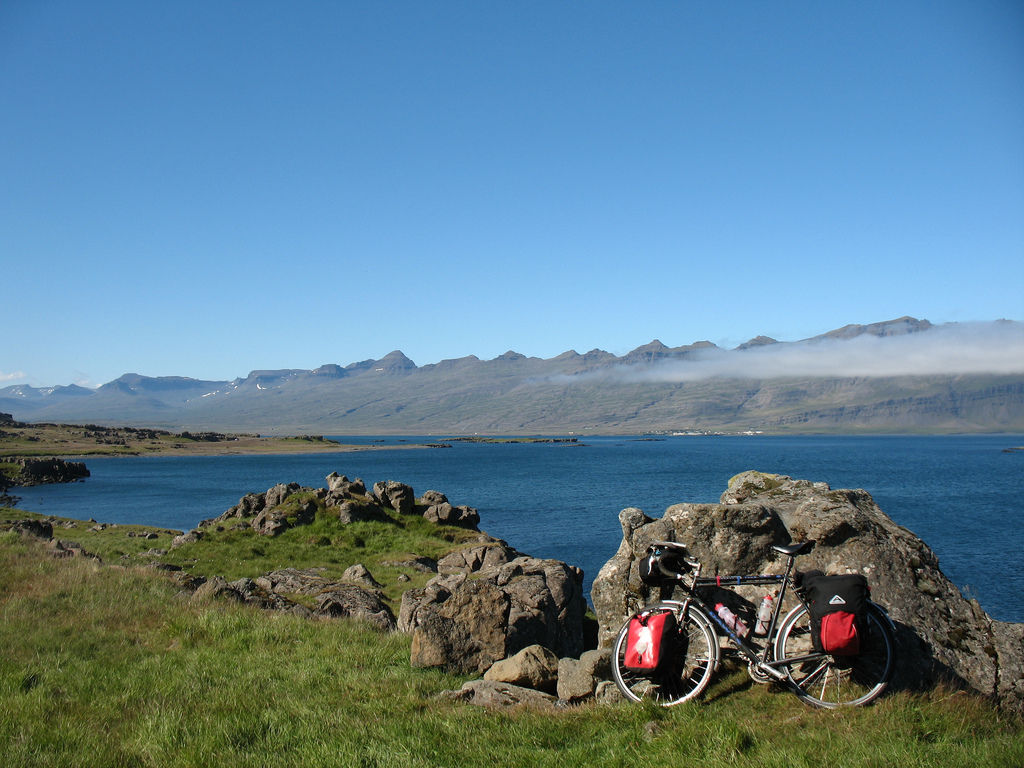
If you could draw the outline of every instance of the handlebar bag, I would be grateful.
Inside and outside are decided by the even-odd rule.
[[[677,623],[673,611],[658,611],[642,612],[633,617],[629,623],[625,655],[623,666],[628,670],[650,674],[661,670],[668,664],[672,646],[672,638],[677,632]]]
[[[812,642],[816,651],[837,656],[857,656],[860,652],[861,640],[865,633],[867,605],[870,595],[867,579],[861,574],[847,574],[827,576],[807,573],[803,578],[803,586],[807,595],[811,622]]]

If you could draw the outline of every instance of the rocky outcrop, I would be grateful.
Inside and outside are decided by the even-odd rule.
[[[329,579],[319,570],[284,569],[230,582],[220,576],[176,578],[184,591],[194,593],[196,600],[229,599],[266,609],[310,615],[362,618],[385,630],[399,629],[412,634],[411,664],[479,672],[531,645],[541,646],[554,656],[578,656],[583,650],[583,619],[587,607],[582,589],[583,572],[560,561],[531,558],[485,534],[478,534],[474,543],[455,549],[437,561],[410,553],[381,564],[436,575],[423,589],[408,590],[402,599],[400,616],[396,619],[379,583],[362,563],[350,566],[339,579]],[[433,522],[475,529],[479,516],[474,508],[453,506],[444,494],[431,490],[417,500],[411,487],[391,480],[375,484],[370,494],[362,480],[331,473],[326,488],[315,489],[280,483],[261,493],[248,493],[219,517],[202,521],[196,529],[172,537],[172,549],[201,542],[210,532],[240,529],[271,537],[314,522],[318,514],[336,515],[342,524],[370,521],[403,526],[402,515],[419,514]],[[18,530],[33,536],[52,539],[52,525],[28,520]],[[149,557],[165,556],[166,550],[151,550],[142,555]],[[331,543],[321,536],[313,536],[310,543]],[[171,570],[172,566],[153,561],[150,566]],[[410,581],[410,575],[402,573],[398,581]]]
[[[51,522],[47,520],[35,519],[26,519],[12,522],[8,530],[17,533],[23,537],[27,537],[48,540],[52,538],[53,534],[53,527]]]
[[[46,552],[52,557],[58,558],[81,557],[98,560],[97,556],[85,550],[80,543],[72,541],[53,538],[53,525],[49,520],[39,519],[26,519],[13,521],[4,528],[9,531],[19,534],[22,538],[37,539],[46,543]]]
[[[292,610],[279,602],[291,593],[316,596],[316,614],[365,618],[383,628],[412,633],[412,664],[482,672],[496,662],[532,644],[540,644],[563,656],[582,653],[582,623],[586,605],[582,590],[582,572],[561,562],[528,558],[502,542],[481,533],[478,544],[454,550],[438,562],[412,555],[403,564],[415,570],[439,573],[425,588],[405,592],[398,620],[384,600],[380,585],[361,564],[348,569],[339,582],[331,582],[316,573],[287,570],[264,575],[250,584],[231,583],[203,589],[265,607]],[[418,500],[411,486],[391,480],[375,483],[369,493],[362,479],[351,480],[335,472],[327,477],[327,488],[304,488],[295,483],[276,485],[265,492],[247,494],[221,516],[201,522],[199,528],[174,539],[176,547],[200,539],[206,528],[249,527],[264,535],[275,536],[292,527],[310,524],[320,510],[336,515],[343,524],[370,521],[401,525],[401,516],[417,514],[432,522],[476,530],[480,517],[474,508],[452,505],[444,494],[430,489]]]
[[[337,507],[339,521],[344,524],[364,521],[393,522],[387,514],[380,506],[371,502],[352,500],[344,500]]]
[[[896,625],[900,659],[894,682],[895,687],[920,688],[941,679],[965,686],[996,699],[1009,708],[1024,712],[1024,625],[992,621],[975,601],[966,600],[940,570],[937,557],[924,542],[888,518],[864,490],[832,490],[827,484],[749,471],[733,478],[718,504],[676,504],[657,520],[632,507],[619,513],[624,537],[616,554],[599,572],[591,594],[599,621],[601,645],[607,646],[635,604],[657,599],[640,581],[635,563],[653,540],[673,540],[686,544],[693,556],[703,564],[703,575],[782,572],[785,560],[770,549],[772,545],[808,540],[817,541],[813,551],[797,560],[800,571],[819,569],[829,573],[862,572],[870,582],[873,600],[887,608]],[[725,596],[735,610],[751,619],[758,594],[738,591]]]
[[[364,482],[359,478],[351,481],[345,476],[333,472],[327,476],[328,486],[328,492],[324,498],[328,506],[335,506],[347,500],[365,497],[367,492]]]
[[[451,552],[436,563],[436,571],[443,576],[459,573],[475,573],[485,569],[496,568],[522,556],[518,551],[508,546],[505,541],[490,539],[479,545],[461,549]]]
[[[90,476],[90,472],[84,463],[78,462],[71,462],[55,458],[5,458],[2,463],[14,465],[19,469],[15,472],[11,473],[7,476],[9,485],[26,487],[47,484],[66,483],[75,482]]]
[[[288,612],[306,616],[364,619],[386,631],[395,629],[395,616],[379,592],[342,581],[324,578],[317,570],[284,569],[265,574],[255,579],[244,578],[230,583],[218,576],[190,585],[196,600],[227,599],[246,603],[264,609]],[[311,610],[293,598],[303,595],[315,597],[315,609]]]
[[[467,506],[461,506],[455,507],[446,501],[435,505],[429,506],[423,514],[424,518],[432,522],[477,530],[480,519],[478,511]]]
[[[201,521],[195,533],[206,527],[223,528],[254,518],[248,524],[263,535],[276,536],[289,528],[310,523],[320,504],[335,512],[342,523],[373,521],[393,523],[394,519],[387,513],[389,509],[401,515],[417,514],[434,523],[476,530],[480,519],[478,511],[467,506],[453,506],[444,494],[429,489],[418,501],[411,486],[392,480],[377,482],[369,493],[362,478],[350,479],[333,471],[327,478],[328,487],[315,489],[301,486],[297,483],[278,484],[264,492],[246,494],[233,506],[216,518]]]
[[[375,483],[373,487],[373,495],[383,504],[402,514],[411,514],[415,508],[415,495],[412,488],[404,483],[389,480]]]
[[[583,650],[583,621],[586,605],[582,591],[582,571],[559,561],[538,559],[521,556],[500,565],[435,577],[422,589],[409,590],[404,594],[399,619],[399,629],[412,633],[411,662],[413,666],[438,667],[469,673],[483,673],[495,662],[511,656],[531,645],[541,645],[560,656],[578,656]]]
[[[381,594],[355,585],[342,583],[334,586],[318,594],[316,599],[317,613],[333,617],[363,619],[385,631],[394,630],[396,625],[395,617],[389,606],[385,603]]]
[[[284,505],[269,507],[261,511],[252,522],[252,527],[258,534],[270,536],[278,535],[290,527],[307,525],[313,522],[317,509],[315,501],[307,500],[292,508],[284,508]]]
[[[544,646],[532,645],[508,658],[497,661],[484,673],[483,679],[470,681],[459,690],[446,692],[441,695],[449,699],[487,708],[508,708],[526,705],[543,708],[576,704],[586,701],[616,702],[623,698],[611,678],[611,649],[587,650],[579,658],[569,657],[559,658]]]

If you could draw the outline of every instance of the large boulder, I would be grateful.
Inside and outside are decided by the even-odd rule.
[[[274,507],[282,503],[292,494],[300,490],[300,485],[294,482],[289,484],[279,483],[271,488],[264,494],[265,504],[266,507]]]
[[[344,571],[341,578],[342,581],[348,582],[375,590],[379,590],[383,589],[383,585],[376,581],[369,570],[363,564],[359,563],[351,566]]]
[[[565,658],[559,660],[557,674],[557,694],[560,699],[572,703],[577,703],[594,697],[598,684],[611,678],[611,649],[587,650],[579,659]]]
[[[389,480],[375,483],[373,487],[373,493],[380,502],[400,513],[405,514],[412,513],[415,509],[415,497],[413,489],[407,484]]]
[[[506,564],[523,555],[500,540],[487,538],[485,542],[478,545],[453,551],[439,560],[436,565],[436,571],[442,575],[450,575],[454,573],[474,573],[484,569],[492,568]]]
[[[339,521],[343,524],[366,521],[374,521],[390,523],[394,522],[381,507],[371,501],[351,500],[343,500],[335,508],[338,512]]]
[[[328,487],[325,499],[327,506],[335,506],[348,499],[366,496],[366,488],[364,482],[358,477],[352,482],[345,476],[333,472],[325,478],[328,482]]]
[[[225,522],[233,518],[244,518],[251,517],[259,513],[265,507],[266,493],[247,493],[240,499],[238,503],[213,520],[203,521],[200,525]]]
[[[523,649],[511,657],[495,662],[484,674],[484,680],[506,683],[542,691],[551,694],[556,693],[559,676],[559,659],[552,651],[540,645],[532,645]]]
[[[466,673],[482,673],[493,664],[535,644],[544,646],[559,656],[578,656],[583,650],[583,621],[586,605],[582,590],[582,571],[559,561],[519,557],[510,562],[476,571],[471,576],[464,572],[436,576],[422,589],[409,590],[404,594],[399,619],[399,629],[412,634],[411,664],[422,667],[441,667]]]
[[[427,507],[423,514],[424,518],[431,522],[465,528],[477,531],[480,520],[479,512],[475,509],[467,506],[454,506],[447,502],[444,502]]]
[[[333,617],[353,618],[365,620],[385,631],[394,630],[396,625],[394,614],[378,592],[369,590],[350,584],[337,584],[316,596],[316,613]]]
[[[311,499],[295,507],[287,506],[269,506],[258,513],[251,524],[252,528],[261,535],[274,536],[278,535],[293,525],[298,526],[310,524],[315,518],[317,503]]]
[[[783,572],[787,560],[771,550],[771,546],[807,540],[817,541],[813,550],[796,562],[800,571],[819,569],[828,573],[862,572],[869,580],[873,600],[887,608],[896,625],[899,657],[894,686],[919,689],[941,679],[964,685],[996,699],[1013,710],[1024,710],[1024,625],[994,621],[983,612],[976,601],[967,601],[939,569],[938,558],[925,543],[887,517],[865,490],[833,490],[826,484],[748,471],[733,478],[718,504],[678,504],[668,508],[661,519],[653,519],[633,507],[619,514],[624,536],[616,555],[599,571],[591,595],[599,622],[601,645],[608,646],[626,617],[639,604],[659,599],[639,579],[636,562],[653,540],[672,540],[686,544],[693,556],[703,564],[703,575]],[[751,618],[760,593],[740,591],[730,597],[733,607]]]

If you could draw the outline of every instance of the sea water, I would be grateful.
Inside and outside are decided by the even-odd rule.
[[[383,479],[411,484],[418,496],[430,488],[445,493],[453,504],[475,507],[481,515],[481,529],[532,556],[560,559],[584,569],[587,594],[599,569],[615,553],[622,536],[617,514],[625,507],[637,507],[658,518],[669,505],[682,502],[716,502],[732,476],[747,470],[771,472],[845,488],[864,488],[894,521],[915,533],[938,554],[943,572],[970,597],[976,597],[991,617],[1024,623],[1024,450],[1024,436],[754,436],[580,437],[576,443],[452,443],[450,448],[407,449],[410,445],[438,442],[438,438],[334,438],[344,443],[374,445],[379,450],[328,454],[191,457],[86,458],[92,477],[81,483],[18,489],[22,508],[41,513],[120,524],[137,523],[184,531],[223,512],[247,492],[262,491],[280,482],[323,487],[330,472],[362,478],[368,486]]]

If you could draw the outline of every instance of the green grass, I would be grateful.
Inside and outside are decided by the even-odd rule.
[[[402,515],[386,509],[392,522],[360,522],[343,525],[338,521],[336,511],[331,512],[320,502],[312,524],[294,527],[275,537],[260,535],[248,525],[252,518],[228,520],[225,524],[203,529],[203,538],[197,542],[177,547],[171,547],[172,540],[180,531],[133,525],[100,526],[87,521],[52,518],[15,509],[0,508],[0,528],[10,521],[31,518],[52,520],[55,538],[74,541],[106,563],[127,566],[157,562],[180,566],[184,571],[208,578],[218,574],[231,581],[244,577],[254,578],[264,573],[285,568],[322,568],[325,578],[338,578],[351,565],[362,563],[384,587],[385,595],[397,606],[404,590],[424,584],[431,577],[411,567],[393,564],[415,556],[437,559],[457,548],[476,541],[478,533],[455,527],[436,525],[417,515]],[[281,508],[295,507],[295,511],[311,494],[301,492],[292,495]],[[150,550],[164,550],[164,554],[149,555]],[[246,523],[243,530],[232,529],[238,523]],[[142,538],[143,534],[156,534],[156,539]],[[408,576],[410,581],[398,581],[400,574]]]
[[[490,712],[437,697],[441,691],[458,688],[467,678],[409,666],[410,638],[349,620],[312,621],[228,603],[199,604],[182,596],[173,581],[153,569],[107,566],[80,559],[53,560],[43,554],[41,544],[4,532],[0,540],[0,766],[493,766],[497,765],[646,767],[693,763],[711,766],[1024,766],[1024,728],[1019,721],[966,694],[940,689],[925,695],[896,694],[867,709],[832,712],[811,709],[780,689],[753,685],[742,668],[724,672],[701,701],[666,710],[632,704],[592,704],[550,711]]]

